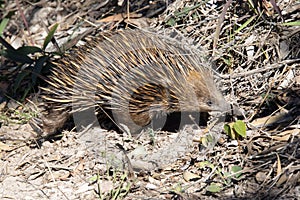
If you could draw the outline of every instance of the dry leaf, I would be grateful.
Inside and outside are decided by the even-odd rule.
[[[277,175],[280,175],[282,172],[281,161],[279,156],[276,152],[277,160]]]
[[[188,181],[193,181],[201,178],[199,175],[186,171],[183,173],[183,177],[185,181],[190,182]]]
[[[267,174],[263,172],[258,172],[255,176],[257,182],[260,183],[264,182],[266,180],[267,176]]]
[[[288,140],[292,134],[294,136],[299,134],[300,133],[300,129],[291,129],[293,130],[288,130],[284,131],[279,134],[275,136],[272,136],[272,139],[279,141],[288,141]]]
[[[268,116],[261,118],[256,119],[251,122],[250,124],[253,126],[257,127],[268,126],[273,124],[277,122],[283,118],[286,114],[287,113],[282,111],[273,116]]]
[[[13,148],[8,145],[4,143],[0,142],[0,150],[9,151],[13,150],[11,149]]]
[[[286,173],[283,173],[279,179],[278,180],[276,184],[277,187],[281,186],[282,184],[288,180],[288,177]]]

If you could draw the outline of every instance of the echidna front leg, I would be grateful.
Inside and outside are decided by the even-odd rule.
[[[35,131],[39,134],[39,137],[48,137],[52,135],[56,134],[59,129],[63,128],[63,127],[70,116],[69,112],[65,111],[54,111],[47,114],[43,115],[39,118],[34,118],[30,123],[30,124]]]

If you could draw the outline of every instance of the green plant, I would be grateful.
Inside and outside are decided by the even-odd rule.
[[[176,25],[177,24],[179,23],[177,22],[183,21],[184,21],[184,20],[189,14],[189,12],[195,10],[201,6],[201,4],[197,4],[197,5],[190,7],[185,7],[181,9],[183,10],[179,10],[175,11],[171,17],[167,19],[166,24],[167,25],[172,27]],[[196,14],[195,17],[198,17]]]
[[[111,170],[111,169],[107,171],[106,176],[101,176],[98,174],[90,178],[90,181],[95,182],[93,181],[97,181],[97,184],[98,192],[97,192],[99,199],[104,200],[113,200],[122,199],[128,194],[132,184],[129,179],[128,176],[127,172],[123,171]],[[105,184],[105,186],[107,187],[103,190]]]
[[[5,57],[12,62],[17,63],[17,66],[12,69],[8,69],[9,72],[4,75],[2,74],[0,78],[2,80],[14,80],[9,94],[14,97],[21,101],[23,101],[30,91],[34,90],[39,83],[38,80],[43,77],[43,75],[48,73],[50,68],[53,66],[49,59],[54,55],[59,53],[55,52],[46,52],[45,50],[48,45],[53,38],[55,32],[59,24],[55,24],[50,30],[48,34],[45,39],[42,47],[32,46],[23,46],[16,49],[13,47],[0,36],[0,45],[1,43],[4,48],[0,51],[0,55]],[[4,18],[0,25],[0,35],[2,30],[3,31],[8,22],[8,18]]]
[[[0,112],[0,123],[9,124],[23,124],[28,122],[32,117],[36,117],[37,115],[37,113],[32,109],[25,105],[25,106],[21,103],[20,102],[16,102],[19,106],[16,108],[10,108],[6,110],[4,111],[6,112]]]
[[[197,164],[200,169],[207,169],[207,168],[211,170],[211,177],[214,177],[215,174],[216,178],[218,177],[221,178],[222,181],[213,181],[208,184],[206,188],[206,191],[213,193],[215,193],[219,192],[225,187],[229,186],[233,184],[232,179],[237,179],[241,178],[242,174],[242,167],[235,165],[230,168],[230,170],[226,169],[223,169],[218,166],[215,165],[208,161],[204,161]]]
[[[240,137],[244,138],[245,136],[246,138],[246,125],[243,121],[239,120],[235,121],[237,122],[234,122],[227,124],[224,125],[224,130],[227,135],[233,139],[238,139]]]

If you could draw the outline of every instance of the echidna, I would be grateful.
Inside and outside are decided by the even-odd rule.
[[[53,110],[44,116],[44,129],[48,135],[61,126],[68,115],[89,109],[102,110],[110,110],[114,121],[127,125],[133,132],[149,124],[154,117],[167,115],[174,112],[194,112],[223,111],[228,109],[228,105],[215,85],[209,64],[204,58],[203,52],[188,45],[184,46],[172,39],[152,33],[136,30],[124,30],[113,33],[105,33],[93,38],[83,47],[76,48],[65,56],[52,71],[51,75],[47,81],[51,86],[44,89],[44,98]],[[51,123],[58,120],[62,123]],[[62,113],[58,117],[57,113]]]

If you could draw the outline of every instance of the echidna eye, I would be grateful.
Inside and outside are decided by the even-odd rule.
[[[213,102],[210,100],[209,100],[205,103],[209,106],[212,106]]]

